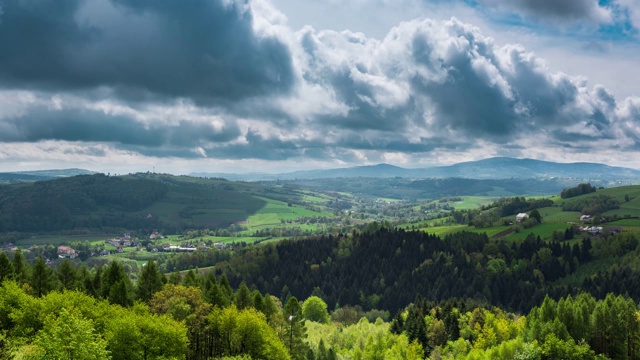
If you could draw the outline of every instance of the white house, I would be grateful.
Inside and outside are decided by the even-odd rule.
[[[592,219],[590,215],[583,215],[581,216],[580,217],[580,221],[583,222],[590,222]]]
[[[518,215],[517,213],[516,220],[517,222],[521,222],[529,218],[529,215],[525,213],[519,213]]]

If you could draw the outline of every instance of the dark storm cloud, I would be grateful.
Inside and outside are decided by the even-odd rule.
[[[267,138],[254,131],[249,130],[245,136],[247,142],[241,143],[234,143],[224,145],[210,149],[206,149],[206,152],[209,157],[230,159],[246,159],[250,158],[254,159],[271,160],[286,160],[293,157],[303,155],[304,149],[304,144],[299,144],[289,140],[283,140],[276,138]]]
[[[399,135],[389,135],[385,136],[381,135],[375,136],[359,135],[355,132],[341,137],[335,143],[335,145],[346,149],[367,150],[409,153],[427,153],[436,149],[466,149],[474,145],[464,141],[456,141],[456,139],[438,138],[423,138],[415,139],[412,143],[405,138]]]
[[[35,142],[43,140],[58,140],[78,142],[103,142],[144,147],[155,148],[166,146],[181,147],[191,147],[212,142],[223,142],[232,140],[241,134],[239,130],[232,122],[222,131],[215,130],[211,124],[187,121],[178,121],[172,125],[157,121],[152,124],[148,125],[124,115],[112,115],[98,111],[71,109],[57,110],[53,111],[44,107],[32,109],[25,114],[7,119],[0,119],[0,128],[5,129],[0,134],[0,142]]]
[[[106,86],[116,89],[122,97],[155,95],[190,98],[205,103],[287,92],[294,82],[290,51],[276,38],[257,35],[252,28],[253,16],[245,1],[207,0],[174,1],[166,0],[48,0],[28,1],[6,0],[2,2],[3,13],[0,18],[0,79],[3,86],[15,88],[46,88],[50,90],[76,90]]]
[[[576,20],[603,21],[604,9],[600,5],[598,0],[477,0],[481,4],[500,7],[514,10],[539,19],[564,20]]]

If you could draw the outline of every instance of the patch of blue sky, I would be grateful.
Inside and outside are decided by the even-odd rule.
[[[485,7],[476,0],[460,0],[493,24],[507,28],[520,28],[528,30],[539,35],[552,37],[558,35],[580,41],[589,42],[595,41],[629,43],[638,43],[640,39],[640,29],[635,28],[630,20],[629,14],[627,9],[619,6],[614,0],[600,0],[599,4],[604,7],[609,7],[613,13],[613,21],[610,23],[601,24],[597,26],[581,24],[580,22],[560,25],[552,22],[542,21],[539,19],[522,16],[516,12],[496,11],[494,9]]]
[[[616,3],[609,0],[600,0],[601,6],[609,6],[613,11],[613,15],[614,21],[610,24],[602,24],[597,32],[603,40],[618,41],[625,41],[638,42],[640,34],[640,29],[635,28],[630,20],[628,9],[621,7]]]

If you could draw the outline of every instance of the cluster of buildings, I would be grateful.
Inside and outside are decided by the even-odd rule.
[[[578,229],[582,232],[586,232],[594,236],[603,234],[607,233],[608,234],[620,233],[623,229],[619,226],[608,226],[606,227],[593,225],[591,226],[578,226]],[[590,223],[593,221],[593,217],[590,215],[580,215],[580,222],[585,223]]]

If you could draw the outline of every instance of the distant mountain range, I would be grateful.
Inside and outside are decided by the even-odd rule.
[[[53,170],[21,171],[19,172],[8,172],[0,173],[0,184],[4,184],[24,182],[30,182],[48,180],[79,175],[86,175],[93,174],[96,172],[82,169],[55,169]]]
[[[464,162],[448,166],[409,169],[387,164],[320,170],[299,171],[277,174],[252,173],[246,174],[216,173],[193,173],[189,175],[200,177],[217,177],[232,180],[258,181],[279,180],[368,177],[377,178],[391,178],[395,177],[408,178],[446,178],[455,177],[473,179],[507,179],[514,178],[519,179],[542,178],[566,178],[602,180],[617,180],[640,179],[640,170],[621,167],[615,167],[602,164],[581,162],[577,163],[561,163],[529,159],[519,159],[503,157],[496,157],[476,161]]]
[[[396,177],[417,179],[432,178],[501,179],[516,179],[565,178],[591,180],[637,180],[640,184],[640,170],[629,168],[609,166],[604,164],[583,162],[573,163],[562,163],[529,159],[520,159],[504,157],[495,157],[477,161],[463,162],[452,165],[423,168],[405,168],[387,164],[330,169],[297,171],[277,174],[255,173],[240,174],[236,173],[211,173],[205,172],[191,173],[190,176],[212,178],[224,178],[230,180],[255,181],[326,179],[337,178],[392,178]],[[0,173],[0,184],[40,181],[72,176],[94,174],[95,172],[82,169],[56,169],[49,170],[10,172]]]

